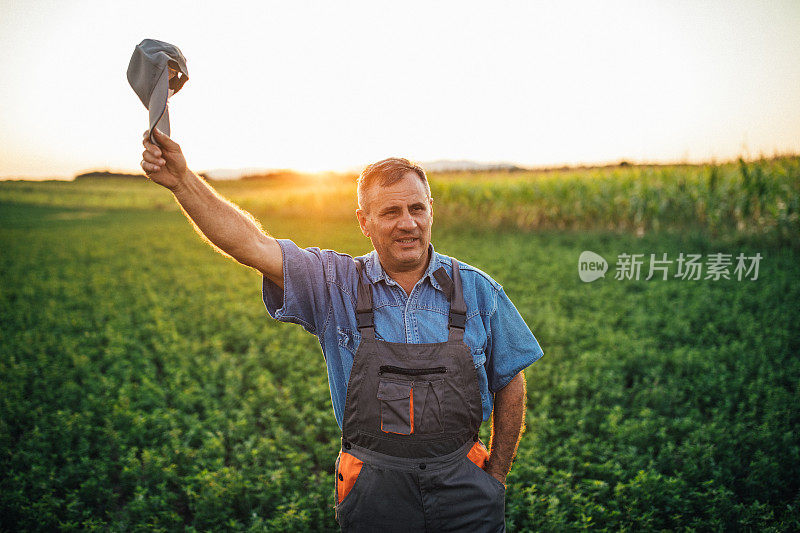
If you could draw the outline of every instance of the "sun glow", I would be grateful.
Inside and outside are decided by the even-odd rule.
[[[169,103],[173,132],[193,170],[294,168],[303,171],[352,170],[387,156],[403,156],[418,161],[453,159],[512,162],[524,165],[576,164],[625,160],[634,162],[720,159],[800,150],[800,3],[714,2],[677,4],[649,2],[481,3],[449,2],[400,4],[284,2],[216,3],[70,2],[40,1],[5,4],[0,22],[0,103],[0,176],[70,176],[86,170],[110,168],[137,173],[147,114],[127,83],[125,71],[134,46],[145,36],[178,44],[188,59],[189,82]]]

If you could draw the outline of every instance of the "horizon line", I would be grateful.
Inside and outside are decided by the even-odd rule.
[[[800,152],[775,150],[768,157],[763,151],[756,156],[742,154],[729,158],[695,158],[638,160],[627,158],[617,158],[612,160],[566,163],[562,162],[544,165],[526,165],[521,163],[505,161],[487,161],[467,159],[439,159],[427,161],[411,161],[421,166],[427,173],[436,174],[452,172],[473,172],[510,170],[520,172],[529,172],[579,169],[606,168],[624,166],[636,167],[657,166],[689,166],[722,165],[734,163],[740,160],[747,162],[785,158],[800,157]],[[204,175],[218,171],[225,171],[234,173],[238,171],[252,171],[256,174],[243,174],[237,178],[223,178],[222,181],[238,179],[260,173],[286,172],[301,175],[340,174],[359,174],[365,166],[319,170],[314,171],[288,167],[222,167],[192,171]],[[146,176],[141,170],[136,171],[129,169],[109,167],[94,167],[79,171],[71,176],[60,174],[38,176],[22,175],[0,175],[0,181],[73,181],[76,177],[93,173]],[[443,163],[466,163],[489,168],[471,168],[440,170],[430,170],[425,167]]]

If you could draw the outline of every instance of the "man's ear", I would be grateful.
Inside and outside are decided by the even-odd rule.
[[[356,214],[359,224],[361,230],[365,237],[369,238],[369,232],[366,226],[367,219],[365,212],[360,208],[356,210]]]

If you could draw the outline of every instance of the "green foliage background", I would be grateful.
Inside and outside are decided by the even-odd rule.
[[[528,368],[527,426],[508,483],[506,520],[509,530],[800,530],[800,378],[798,208],[800,173],[797,157],[778,161],[710,167],[605,170],[576,173],[432,176],[436,213],[433,238],[438,250],[480,267],[502,283],[542,345],[546,356]],[[334,530],[332,473],[339,440],[319,343],[299,327],[270,320],[260,299],[260,275],[212,251],[193,231],[168,192],[144,180],[110,178],[62,183],[0,183],[0,530]],[[354,186],[351,180],[298,181],[264,179],[215,184],[222,193],[253,213],[270,233],[297,242],[359,255],[370,249],[353,220]],[[719,280],[615,281],[612,274],[616,254],[757,253],[763,255],[758,281]],[[585,249],[602,254],[613,268],[604,279],[586,285],[576,275],[577,257]]]

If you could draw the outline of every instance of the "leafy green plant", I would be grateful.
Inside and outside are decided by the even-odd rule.
[[[526,431],[508,481],[507,519],[510,530],[797,530],[800,519],[800,411],[796,400],[800,378],[796,325],[800,320],[797,250],[762,238],[764,228],[796,240],[798,162],[791,160],[747,163],[748,187],[740,167],[652,169],[624,168],[558,176],[440,176],[436,184],[436,249],[476,265],[502,283],[542,345],[546,356],[526,370],[528,389]],[[145,181],[0,184],[0,530],[171,530],[334,531],[332,470],[339,442],[319,343],[299,327],[271,321],[260,301],[260,276],[213,252],[198,238],[166,192]],[[329,208],[324,196],[305,203],[310,190],[281,185],[276,197],[265,198],[266,183],[225,183],[223,193],[247,203],[270,233],[298,242],[360,255],[370,247],[352,220],[353,183],[332,186],[331,197],[351,204]],[[611,275],[587,285],[576,277],[576,261],[582,250],[594,250],[611,261],[620,253],[760,253],[764,256],[758,281],[615,281]],[[713,237],[712,228],[731,228],[737,239]],[[607,231],[640,227],[645,233]],[[680,234],[663,230],[687,226]]]

